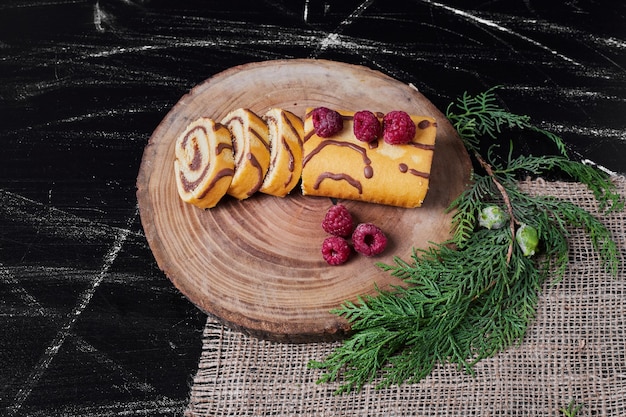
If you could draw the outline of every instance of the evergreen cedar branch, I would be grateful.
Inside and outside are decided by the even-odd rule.
[[[607,271],[616,277],[619,264],[618,249],[607,228],[590,213],[572,203],[549,196],[531,196],[519,190],[516,179],[522,174],[539,176],[558,170],[586,186],[593,192],[601,212],[618,211],[624,209],[624,201],[607,175],[594,167],[570,160],[564,143],[558,136],[532,125],[528,117],[511,113],[498,106],[493,88],[475,96],[466,93],[448,107],[446,114],[469,152],[476,160],[484,173],[474,172],[471,185],[451,204],[453,235],[450,241],[424,250],[414,250],[411,260],[395,259],[395,265],[377,264],[380,268],[403,280],[408,285],[384,291],[377,288],[377,296],[362,296],[355,302],[347,302],[332,312],[347,319],[351,324],[354,333],[322,361],[310,360],[309,368],[325,370],[318,383],[340,381],[336,394],[360,390],[366,384],[374,382],[377,389],[407,382],[414,383],[428,376],[437,364],[456,364],[459,369],[471,373],[477,362],[521,341],[535,314],[539,292],[545,280],[551,276],[557,281],[565,273],[568,262],[568,227],[581,228],[588,234]],[[496,160],[492,147],[501,145],[497,137],[505,131],[524,130],[537,133],[551,141],[559,153],[549,156],[525,155],[513,158],[511,142],[507,161]],[[525,257],[514,241],[514,229],[522,224],[532,225],[538,232],[542,251],[541,257]],[[499,205],[510,214],[510,225],[497,230],[477,229],[477,215],[486,203]],[[479,146],[485,140],[492,141],[486,157],[481,154]]]

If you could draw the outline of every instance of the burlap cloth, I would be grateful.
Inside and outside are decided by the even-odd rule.
[[[600,217],[612,232],[621,252],[621,264],[618,277],[614,278],[603,270],[587,236],[574,228],[571,235],[571,262],[565,278],[559,283],[546,284],[540,299],[536,320],[521,343],[477,364],[475,376],[468,375],[451,366],[441,366],[420,383],[379,390],[367,385],[362,392],[339,396],[333,395],[336,384],[316,384],[320,371],[306,369],[309,359],[322,359],[333,350],[335,343],[283,344],[259,340],[228,329],[211,317],[207,320],[198,372],[194,378],[186,416],[518,416],[563,416],[559,410],[573,400],[584,405],[578,416],[626,416],[626,251],[625,212]],[[572,183],[536,180],[521,182],[521,186],[530,193],[551,195],[571,201],[593,213],[597,213],[595,200],[583,185]],[[621,194],[626,195],[626,179],[620,177],[615,179]]]

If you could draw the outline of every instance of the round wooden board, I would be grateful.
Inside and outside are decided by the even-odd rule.
[[[444,210],[462,192],[469,180],[471,164],[465,148],[447,119],[416,89],[380,73],[364,67],[322,60],[303,59],[260,62],[239,66],[218,74],[195,87],[174,106],[154,132],[145,149],[137,181],[137,193],[142,223],[147,240],[159,266],[178,289],[200,309],[219,318],[228,325],[259,337],[278,341],[301,342],[337,339],[349,331],[349,323],[329,311],[347,300],[355,300],[359,295],[376,293],[375,284],[382,288],[401,283],[374,265],[378,261],[392,264],[394,255],[409,260],[413,247],[426,248],[432,242],[442,242],[450,237],[451,215]],[[422,208],[406,209],[352,201],[342,201],[351,211],[358,222],[373,222],[385,231],[389,239],[389,246],[382,256],[374,258],[354,256],[343,266],[328,266],[320,254],[321,243],[326,236],[320,225],[326,210],[333,204],[329,198],[303,197],[297,188],[285,199],[259,194],[240,202],[226,196],[214,209],[203,210],[182,202],[177,193],[173,172],[175,139],[188,123],[202,115],[220,121],[229,111],[244,106],[260,114],[272,107],[281,107],[304,117],[305,107],[322,105],[332,108],[354,110],[367,109],[384,112],[399,109],[415,114],[431,115],[439,121],[429,192]]]

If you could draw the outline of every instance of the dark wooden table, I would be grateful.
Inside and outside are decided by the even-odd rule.
[[[290,58],[323,58],[367,66],[414,85],[441,109],[465,91],[476,93],[498,84],[501,103],[516,113],[529,114],[537,124],[564,137],[574,157],[593,162],[612,172],[626,174],[626,6],[582,1],[551,7],[540,1],[479,2],[471,6],[461,1],[271,1],[9,0],[0,6],[0,414],[11,416],[48,416],[181,415],[188,400],[190,381],[196,370],[205,316],[180,294],[157,267],[142,232],[135,194],[135,183],[143,150],[153,130],[178,99],[197,83],[232,66],[257,61]],[[528,153],[550,152],[544,145],[530,141],[519,145]]]

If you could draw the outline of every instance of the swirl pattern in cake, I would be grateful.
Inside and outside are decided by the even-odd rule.
[[[241,200],[250,197],[260,189],[265,178],[270,162],[269,130],[267,125],[262,119],[249,109],[240,108],[231,112],[220,122],[227,127],[231,133],[233,146],[233,152],[235,160],[235,172],[227,194]]]
[[[176,140],[175,149],[174,171],[178,193],[183,201],[202,208],[213,208],[226,193],[231,183],[235,168],[233,154],[233,146],[229,129],[209,118],[199,118],[188,125]]]
[[[275,196],[284,197],[291,192],[299,182],[302,169],[302,147],[303,127],[302,120],[291,112],[274,107],[264,114],[263,118],[269,128],[271,155],[271,163],[260,191]]]

